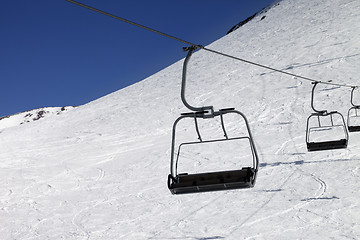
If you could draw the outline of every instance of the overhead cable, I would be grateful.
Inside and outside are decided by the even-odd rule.
[[[151,28],[134,22],[120,17],[92,7],[73,0],[65,0],[69,2],[88,9],[102,14],[122,21],[127,23],[144,29],[161,35],[197,48],[198,48],[217,54],[230,58],[247,63],[253,65],[270,70],[291,76],[297,78],[313,82],[342,87],[346,87],[355,88],[360,87],[358,86],[343,84],[336,83],[329,81],[322,81],[306,77],[281,70],[261,64],[257,63],[244,59],[224,53],[214,50],[208,48],[201,45],[195,44],[190,42],[173,36],[156,30]]]
[[[117,16],[103,11],[92,7],[81,3],[76,1],[70,0],[65,0],[69,2],[88,9],[102,14],[122,21],[127,23],[144,29],[161,35],[189,45],[195,46],[195,44],[170,35],[156,30],[145,26],[134,22]]]

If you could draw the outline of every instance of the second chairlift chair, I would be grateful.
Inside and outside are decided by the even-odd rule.
[[[168,187],[172,194],[180,194],[201,192],[245,188],[250,188],[254,186],[258,169],[259,162],[253,139],[250,130],[248,122],[244,114],[232,108],[222,109],[218,111],[214,111],[213,106],[197,107],[192,106],[185,100],[186,74],[188,62],[193,52],[200,47],[196,46],[192,46],[188,48],[183,49],[188,52],[183,65],[181,92],[181,98],[184,105],[193,112],[188,113],[184,113],[177,119],[173,125],[172,134],[171,157],[170,166],[170,173],[168,176]],[[245,167],[222,171],[195,173],[178,173],[177,170],[181,147],[187,145],[191,145],[213,143],[218,143],[228,141],[237,140],[240,139],[247,139],[252,152],[251,163]],[[179,144],[176,154],[175,152],[176,132],[176,127],[179,122],[185,118],[194,120],[198,141],[182,142],[184,143]],[[221,125],[224,137],[215,139],[205,140],[202,138],[198,124],[198,119],[212,119],[214,118],[220,118]],[[247,136],[228,137],[223,117],[225,114],[235,114],[240,116],[244,120],[247,131]]]
[[[360,131],[360,112],[359,114],[360,109],[360,105],[355,105],[353,101],[353,97],[356,87],[352,87],[351,96],[351,102],[352,106],[348,111],[348,119],[347,117],[348,128],[349,132],[356,132]]]
[[[336,111],[329,112],[326,110],[316,110],[314,107],[314,96],[315,88],[319,82],[313,82],[314,86],[313,84],[311,99],[311,106],[315,113],[313,113],[308,117],[307,121],[306,142],[308,151],[313,151],[328,150],[335,149],[346,148],[348,143],[348,134],[345,121],[343,115]],[[314,135],[318,135],[318,139],[315,138]],[[317,124],[310,124],[310,122],[315,123]],[[327,119],[327,123],[323,122]]]

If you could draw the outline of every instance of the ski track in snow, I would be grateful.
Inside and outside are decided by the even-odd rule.
[[[233,236],[234,234],[245,226],[250,227],[253,225],[277,216],[289,213],[289,212],[293,211],[297,212],[296,215],[298,214],[299,210],[312,201],[321,197],[326,191],[326,183],[320,179],[311,174],[310,176],[320,185],[321,192],[312,197],[308,198],[305,202],[301,202],[289,208],[270,216],[263,217],[252,221],[249,220],[256,218],[258,212],[260,212],[268,205],[278,192],[274,192],[270,198],[248,218],[243,221],[240,225],[235,227],[230,231],[229,236]],[[290,180],[293,175],[298,171],[301,171],[305,175],[310,175],[295,166],[291,166],[294,170],[284,181],[279,187],[279,189],[283,189]],[[294,139],[291,135],[291,131],[290,133],[289,140],[283,142],[279,149],[275,151],[275,155],[281,154],[285,146],[290,145],[290,144],[295,145]],[[289,104],[293,110],[294,108],[296,96],[290,104]],[[266,87],[264,87],[263,92],[263,96],[265,95]],[[295,156],[299,154],[299,152],[296,148]],[[269,115],[269,111],[262,114],[265,115]],[[248,237],[250,238],[245,239],[252,239],[252,237]],[[299,160],[303,162],[303,159]],[[281,112],[278,114],[281,115]]]

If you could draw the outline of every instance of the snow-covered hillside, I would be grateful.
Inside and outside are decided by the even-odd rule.
[[[67,107],[51,107],[36,109],[16,114],[13,115],[0,118],[0,130],[7,128],[8,128],[35,121],[37,121],[45,117],[56,115],[58,115],[67,111],[73,108],[75,108],[74,107]]]
[[[248,118],[261,162],[256,186],[251,189],[171,196],[166,184],[170,161],[171,126],[181,112],[187,112],[180,99],[182,61],[174,64],[141,82],[69,111],[26,124],[1,130],[0,137],[0,239],[360,239],[360,143],[360,133],[350,133],[348,149],[307,153],[305,142],[306,119],[312,112],[310,104],[311,83],[200,50],[194,54],[189,65],[187,98],[192,105],[214,105],[215,109],[234,107],[244,113]],[[360,0],[284,0],[265,13],[258,15],[245,25],[208,46],[212,49],[300,75],[326,81],[359,85],[358,70],[360,63]],[[337,110],[345,115],[350,107],[350,89],[320,85],[316,97],[316,108]],[[181,155],[184,170],[216,165],[220,168],[231,162],[230,151],[194,162],[190,159],[203,153],[193,148]],[[184,125],[181,133],[194,138],[193,125]],[[214,127],[214,122],[201,123],[207,135]],[[246,155],[241,157],[240,167],[248,160]],[[236,122],[231,122],[229,128],[237,130]]]

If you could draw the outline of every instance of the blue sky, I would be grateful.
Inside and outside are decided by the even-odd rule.
[[[63,0],[13,0],[0,2],[0,78],[1,82],[0,95],[0,117],[36,108],[81,105],[142,80],[186,56],[182,51],[184,44],[80,7]],[[159,0],[155,1],[137,0],[126,1],[112,0],[78,0],[80,2],[196,44],[206,45],[224,36],[231,27],[272,3],[273,0],[251,0],[246,1],[234,0],[198,0],[194,1],[186,0],[179,1]]]

